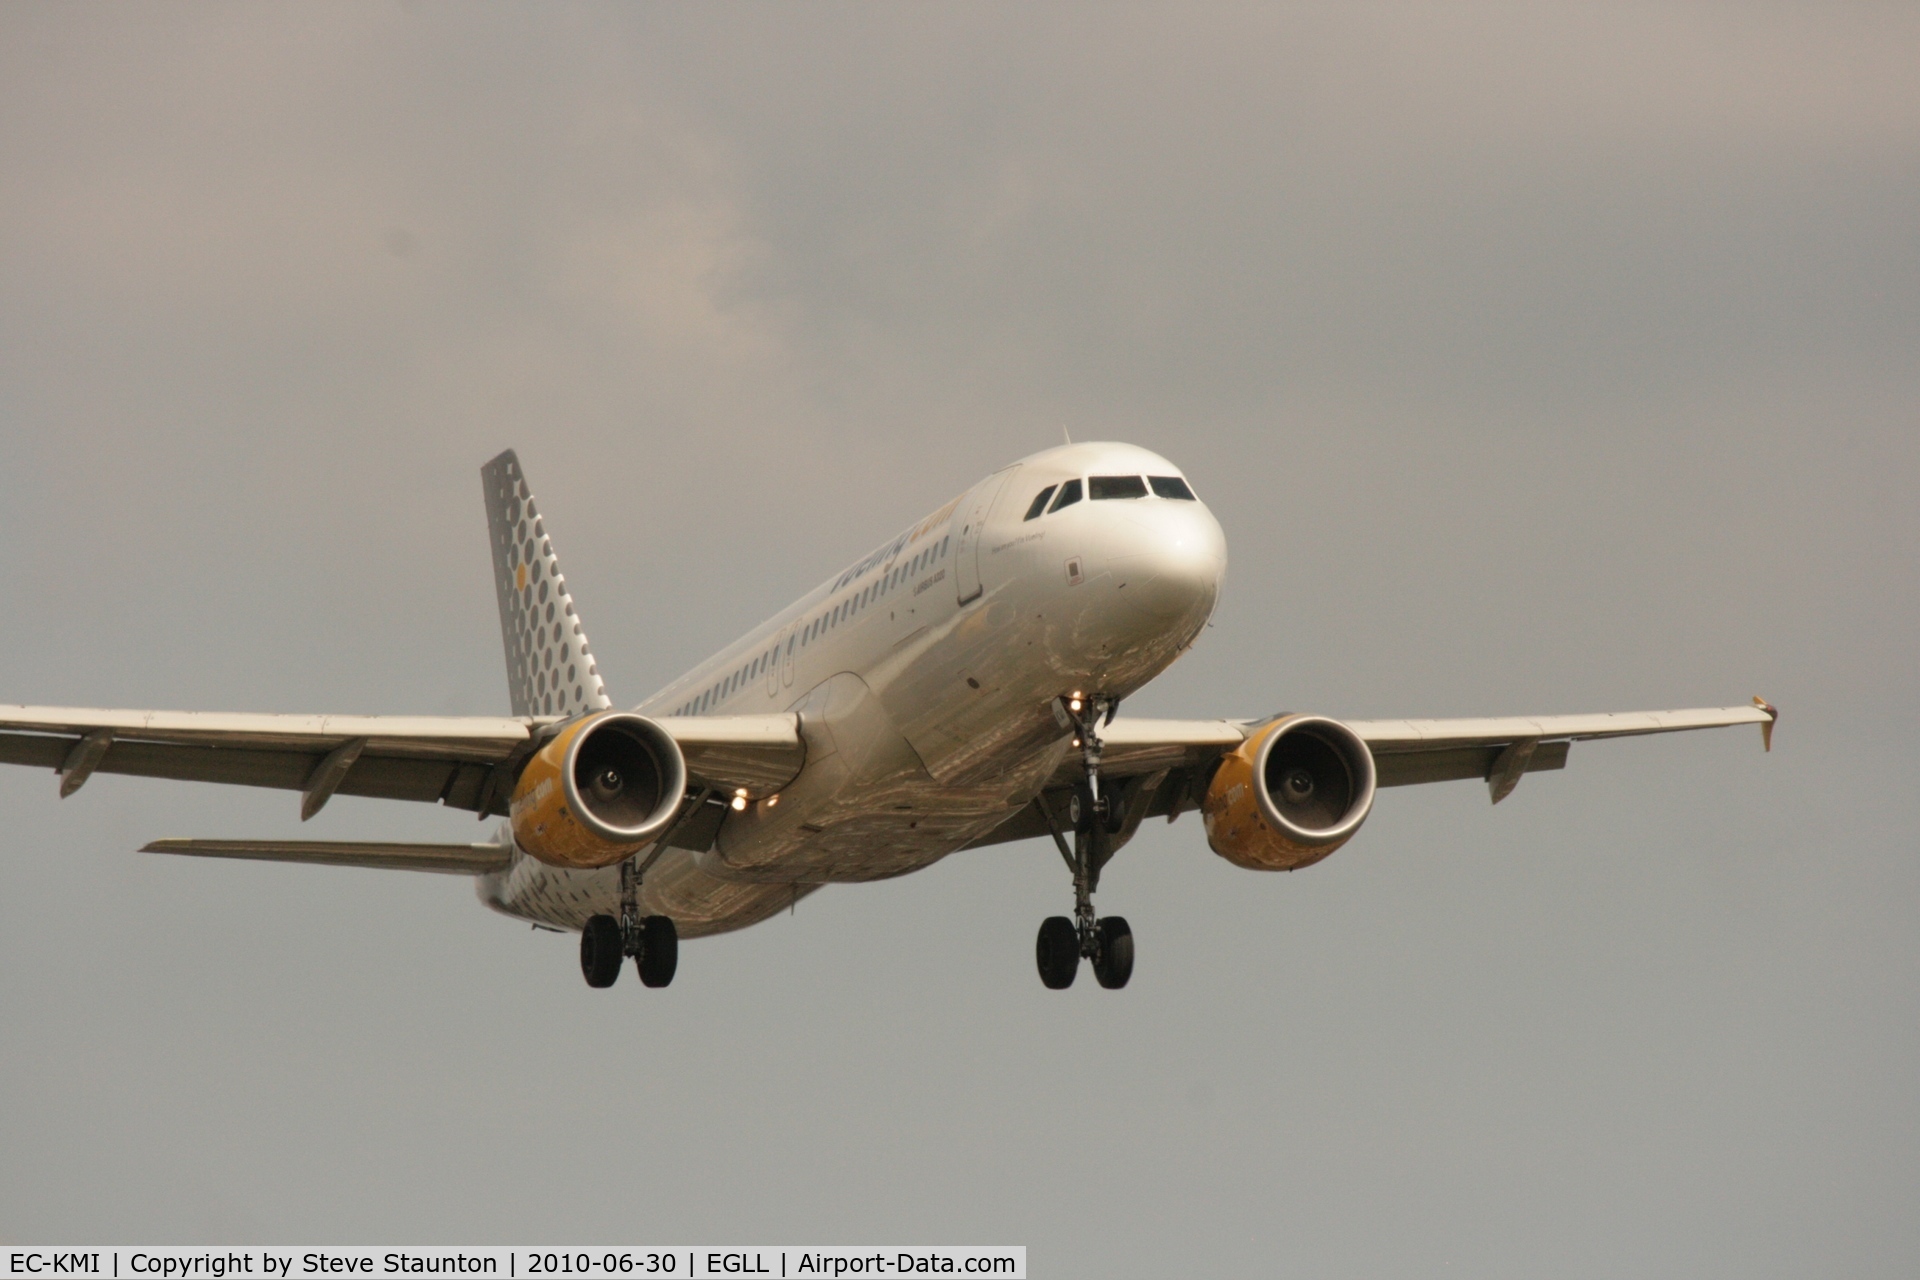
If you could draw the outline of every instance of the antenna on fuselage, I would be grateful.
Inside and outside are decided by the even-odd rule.
[[[1068,445],[1072,445],[1070,433],[1067,427],[1063,424],[1062,431],[1064,444]]]

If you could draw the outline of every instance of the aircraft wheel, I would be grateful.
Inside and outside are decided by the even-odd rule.
[[[1129,924],[1124,918],[1115,916],[1100,919],[1097,926],[1098,950],[1094,960],[1094,969],[1097,980],[1104,989],[1123,989],[1129,981],[1134,961],[1134,944]]]
[[[590,917],[582,931],[580,955],[582,971],[588,985],[595,988],[611,987],[618,977],[624,957],[620,925],[612,916],[602,914]]]
[[[636,959],[636,967],[643,984],[650,988],[666,987],[672,980],[677,968],[677,928],[670,917],[656,915],[643,918],[641,922],[641,947]]]
[[[1040,927],[1036,945],[1037,966],[1044,985],[1051,989],[1064,989],[1071,986],[1075,978],[1080,958],[1078,938],[1073,921],[1063,916],[1048,917]]]

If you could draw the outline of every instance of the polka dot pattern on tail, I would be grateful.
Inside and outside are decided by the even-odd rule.
[[[514,453],[507,450],[482,468],[482,472],[513,715],[521,716],[576,715],[611,707],[541,515]],[[556,619],[559,615],[574,620],[570,627]]]

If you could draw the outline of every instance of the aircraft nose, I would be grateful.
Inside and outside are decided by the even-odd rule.
[[[1208,509],[1196,502],[1159,501],[1144,503],[1126,512],[1125,527],[1111,561],[1115,583],[1128,609],[1163,622],[1197,614],[1195,625],[1211,612],[1224,576],[1226,556],[1224,533]]]

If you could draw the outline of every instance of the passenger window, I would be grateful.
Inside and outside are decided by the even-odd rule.
[[[1035,519],[1045,510],[1047,502],[1054,492],[1055,486],[1049,485],[1034,498],[1023,519],[1029,521]]]
[[[1057,496],[1049,509],[1049,513],[1056,512],[1081,500],[1082,496],[1082,482],[1077,478],[1068,481],[1061,485]]]
[[[1137,475],[1120,476],[1094,476],[1089,479],[1089,495],[1092,500],[1133,499],[1144,498],[1148,491],[1145,482]]]
[[[1196,501],[1195,496],[1185,481],[1179,476],[1155,476],[1150,478],[1153,491],[1160,498]]]

